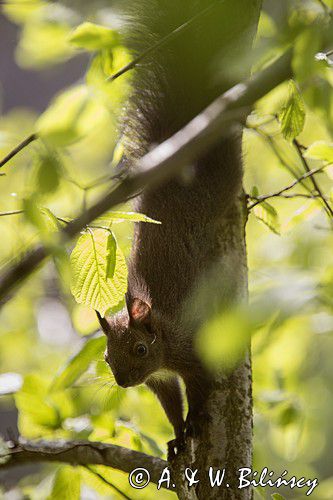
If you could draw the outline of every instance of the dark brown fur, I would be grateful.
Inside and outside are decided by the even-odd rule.
[[[127,306],[120,314],[106,320],[100,319],[108,338],[106,358],[119,385],[128,386],[146,383],[159,398],[178,438],[182,435],[184,426],[182,400],[178,375],[185,381],[190,414],[201,410],[210,383],[209,379],[195,352],[194,340],[197,328],[204,319],[191,300],[206,274],[219,267],[223,250],[223,241],[220,236],[234,202],[241,190],[240,138],[234,136],[223,140],[204,157],[185,169],[185,176],[174,179],[153,190],[147,190],[135,201],[135,209],[161,222],[161,225],[137,223],[129,266]],[[222,3],[218,4],[193,27],[180,35],[165,48],[160,50],[136,72],[133,95],[129,105],[124,127],[126,142],[124,162],[131,168],[135,161],[153,146],[173,134],[199,112],[214,98],[225,89],[227,78],[220,85],[212,80],[212,65],[230,37],[224,23]],[[140,52],[207,5],[209,0],[152,0],[140,2],[140,18],[135,25],[137,32],[130,40],[135,51]],[[137,354],[138,345],[143,345],[147,352],[143,355]],[[159,375],[161,370],[168,370],[162,379]]]

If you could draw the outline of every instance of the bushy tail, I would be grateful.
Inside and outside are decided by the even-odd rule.
[[[244,4],[244,0],[143,0],[130,3],[128,14],[130,18],[129,45],[135,54],[140,54],[167,37],[167,42],[159,46],[136,70],[131,105],[126,116],[125,135],[129,137],[134,156],[140,156],[151,143],[161,142],[183,126],[221,93],[234,83],[232,75],[228,74],[229,65],[226,60],[236,57],[238,47],[233,47],[234,34],[228,25],[228,20],[237,14],[237,8]]]

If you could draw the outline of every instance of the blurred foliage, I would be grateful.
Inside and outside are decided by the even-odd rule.
[[[86,50],[91,55],[85,78],[57,94],[40,117],[30,107],[11,110],[0,118],[0,158],[6,155],[17,143],[35,131],[42,137],[7,164],[0,179],[2,244],[0,251],[1,266],[17,260],[32,243],[42,241],[53,249],[53,260],[33,275],[1,312],[0,331],[0,409],[15,405],[19,412],[19,429],[24,438],[82,438],[113,443],[160,456],[165,455],[165,443],[172,436],[171,429],[156,399],[143,387],[124,390],[117,387],[103,360],[104,337],[100,337],[92,306],[103,313],[108,307],[121,308],[126,284],[126,267],[123,255],[129,256],[133,221],[154,222],[123,207],[98,219],[78,238],[72,253],[71,280],[68,253],[58,245],[57,231],[112,186],[115,165],[121,155],[121,144],[117,146],[117,120],[130,86],[130,71],[111,83],[106,80],[132,58],[121,42],[121,24],[115,9],[92,2],[82,11],[73,5],[35,0],[8,0],[2,3],[3,13],[21,28],[15,56],[18,65],[40,71],[50,66],[61,72],[61,63]],[[244,133],[245,186],[249,195],[250,212],[247,228],[250,304],[218,315],[202,330],[198,345],[209,367],[231,369],[244,351],[245,344],[252,336],[253,352],[255,417],[255,469],[260,470],[265,466],[279,474],[285,469],[299,477],[320,478],[320,485],[311,496],[317,500],[333,499],[332,453],[333,423],[333,314],[332,223],[326,203],[332,207],[333,151],[333,55],[333,1],[289,0],[279,6],[280,25],[270,2],[262,13],[256,45],[254,67],[259,70],[292,45],[294,80],[281,85],[255,105]],[[24,498],[43,499],[120,498],[117,488],[134,498],[125,474],[99,466],[90,468],[48,465],[36,474],[24,478],[17,487]],[[151,487],[135,493],[135,498],[168,498],[174,494]],[[304,498],[302,491],[284,491],[285,498]],[[256,498],[269,498],[271,493],[256,489]],[[307,172],[314,169],[319,192]]]

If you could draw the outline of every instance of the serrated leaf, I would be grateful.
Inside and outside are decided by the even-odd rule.
[[[114,273],[111,280],[107,275],[108,249],[107,245],[109,233],[104,230],[98,229],[82,235],[79,239],[71,255],[72,281],[71,291],[77,302],[88,305],[98,311],[104,316],[105,312],[109,309],[117,306],[122,301],[127,289],[127,268],[125,258],[119,247],[116,250],[116,261]]]
[[[321,160],[328,163],[333,163],[333,143],[328,143],[324,141],[317,141],[310,145],[307,149],[304,156],[308,158],[314,159]]]
[[[81,496],[81,479],[80,470],[75,467],[65,466],[61,466],[58,470],[56,474],[54,479],[52,491],[47,500],[80,500]]]
[[[162,223],[143,214],[134,212],[111,211],[113,212],[108,212],[104,214],[93,222],[102,225],[108,225],[114,222],[118,223],[119,222],[129,221],[134,222],[144,222],[149,223],[160,224]]]
[[[264,201],[257,205],[253,208],[253,212],[256,218],[262,222],[273,232],[278,235],[280,234],[280,224],[278,214],[274,207],[267,202]]]
[[[286,139],[291,141],[297,137],[302,131],[304,127],[305,121],[305,108],[304,104],[303,99],[295,83],[291,80],[289,83],[289,97],[288,101],[286,105],[280,114],[281,128],[283,134]]]
[[[89,339],[83,346],[78,353],[71,357],[55,378],[50,387],[50,391],[53,392],[65,389],[73,385],[73,384],[89,367],[92,361],[100,358],[100,354],[105,350],[105,336],[100,337]]]
[[[107,48],[111,48],[119,44],[119,34],[113,30],[104,26],[96,24],[89,22],[85,22],[80,25],[73,31],[69,37],[69,41],[74,45],[81,48],[91,51],[99,50]]]

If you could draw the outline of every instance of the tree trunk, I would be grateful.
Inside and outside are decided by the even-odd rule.
[[[252,386],[250,345],[245,356],[232,373],[221,373],[216,376],[213,387],[208,398],[206,423],[197,437],[187,439],[185,449],[171,463],[172,474],[179,499],[209,499],[248,500],[252,498],[251,488],[239,488],[239,468],[251,468],[252,462]],[[223,276],[223,265],[230,278],[231,271],[232,286],[228,298],[228,304],[246,300],[247,296],[247,270],[245,237],[246,209],[243,193],[236,202],[219,237],[223,239],[224,254],[222,258],[222,267],[212,280],[211,290],[216,289],[217,276]],[[223,56],[225,60],[236,62],[241,69],[237,74],[238,80],[248,76],[252,42],[257,26],[261,5],[261,0],[238,0],[234,2],[226,2],[226,18],[229,24],[222,27],[228,32],[226,36],[230,41],[230,33],[233,34],[232,43],[226,47]],[[212,486],[218,470],[223,481],[220,485]],[[195,480],[190,487],[190,476]],[[227,335],[222,326],[221,335]],[[220,280],[219,286],[223,288],[223,280]],[[226,77],[230,83],[230,74]],[[214,294],[207,294],[209,299]]]

